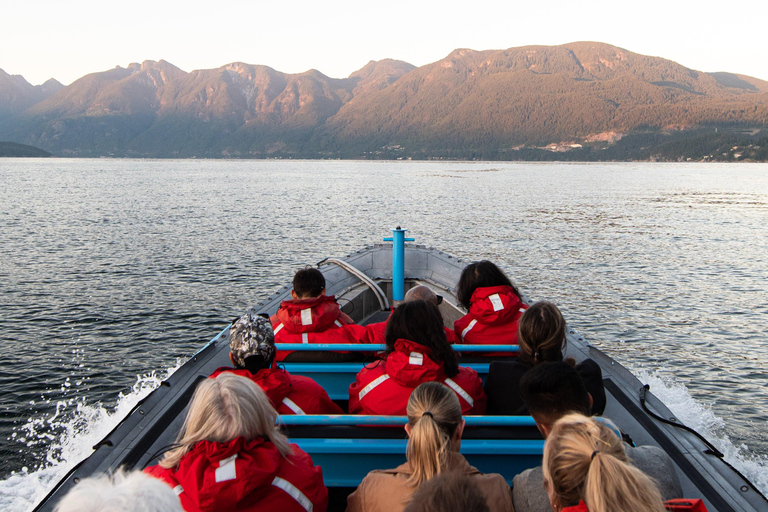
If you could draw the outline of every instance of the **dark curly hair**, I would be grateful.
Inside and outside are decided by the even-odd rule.
[[[430,358],[437,362],[442,362],[447,376],[452,377],[458,373],[458,365],[456,353],[448,342],[444,328],[442,315],[435,304],[422,300],[417,300],[401,304],[395,309],[387,322],[385,333],[385,337],[387,348],[387,354],[393,352],[395,342],[399,339],[405,339],[425,346],[431,349]]]
[[[518,289],[500,268],[493,263],[487,260],[472,263],[463,269],[456,290],[456,296],[460,305],[469,310],[472,295],[477,288],[500,286],[510,286],[516,295],[520,296]]]

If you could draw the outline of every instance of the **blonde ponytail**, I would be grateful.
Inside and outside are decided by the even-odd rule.
[[[546,441],[543,460],[543,470],[545,479],[552,488],[560,507],[575,505],[584,500],[590,512],[612,512],[618,510],[632,510],[636,512],[665,512],[660,493],[654,481],[629,463],[620,440],[610,428],[594,419],[573,413],[557,421]]]
[[[445,470],[451,447],[451,441],[461,421],[461,406],[455,393],[445,385],[437,382],[428,382],[420,385],[412,392],[407,407],[407,413],[411,430],[406,455],[413,474],[407,481],[408,485],[417,486]]]

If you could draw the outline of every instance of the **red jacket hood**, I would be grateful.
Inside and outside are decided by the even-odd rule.
[[[330,327],[342,314],[334,296],[322,295],[316,298],[297,300],[289,300],[283,301],[276,315],[278,321],[290,332],[298,333],[322,331]],[[302,310],[311,310],[311,319],[307,313],[302,314]],[[345,318],[339,323],[350,323]]]
[[[283,400],[290,392],[292,387],[291,376],[283,369],[276,367],[261,370],[254,374],[245,369],[235,369],[223,367],[216,370],[209,378],[216,378],[220,373],[227,372],[249,378],[257,384],[266,394],[275,409],[279,407]]]
[[[282,458],[277,448],[270,442],[262,438],[247,441],[242,436],[227,443],[201,441],[187,454],[181,460],[174,476],[189,496],[198,495],[194,500],[202,511],[236,510],[241,501],[248,498],[252,500],[251,494],[258,488],[270,486],[280,467]],[[234,461],[226,460],[234,456]],[[236,478],[226,478],[236,474]]]
[[[478,287],[472,295],[470,303],[469,314],[479,322],[490,325],[510,323],[514,320],[514,317],[522,306],[522,301],[510,286]]]
[[[445,379],[443,364],[434,361],[429,357],[431,349],[423,345],[404,339],[398,339],[395,344],[393,352],[389,354],[386,360],[386,371],[393,380],[406,387],[414,388],[423,382],[437,380],[441,381]]]

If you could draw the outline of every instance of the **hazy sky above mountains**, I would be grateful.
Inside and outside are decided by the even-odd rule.
[[[34,0],[27,2],[5,2],[0,33],[0,70],[21,75],[35,85],[53,77],[66,85],[88,73],[142,61],[164,59],[186,71],[218,67],[235,61],[266,65],[283,72],[296,73],[314,68],[333,78],[345,77],[371,60],[394,58],[419,66],[442,59],[455,48],[498,49],[535,44],[554,45],[583,40],[606,42],[637,53],[663,57],[700,71],[729,71],[768,80],[768,61],[763,54],[768,46],[768,32],[762,26],[768,17],[768,1],[746,0],[712,9],[707,3],[676,0],[648,0],[641,2],[551,0],[547,3],[500,0],[453,1],[449,0],[392,0],[385,2],[295,0],[291,2],[240,0],[196,1],[133,0],[129,2],[105,2],[101,0]]]

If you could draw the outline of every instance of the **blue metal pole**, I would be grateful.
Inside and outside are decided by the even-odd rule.
[[[405,246],[404,241],[414,241],[414,238],[405,238],[405,229],[398,226],[392,229],[393,236],[390,238],[384,238],[383,241],[393,241],[393,252],[392,263],[393,267],[392,276],[392,298],[395,302],[404,300],[405,261],[404,260]]]

